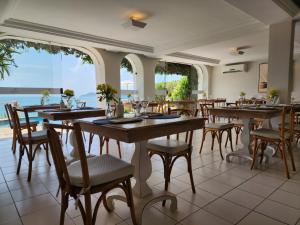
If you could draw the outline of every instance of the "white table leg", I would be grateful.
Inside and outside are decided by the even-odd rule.
[[[145,209],[158,202],[165,200],[171,200],[170,208],[172,212],[177,209],[177,199],[175,195],[166,191],[155,191],[154,193],[147,183],[147,179],[151,176],[152,171],[152,167],[150,158],[146,147],[147,141],[142,141],[135,144],[135,151],[132,158],[132,163],[134,166],[134,177],[136,181],[135,185],[133,188],[133,193],[135,209],[136,219],[138,224],[142,224],[142,216]],[[116,195],[116,194],[108,196],[107,199],[108,209],[113,210],[115,205],[113,204],[114,200],[127,201],[123,193],[121,193]]]
[[[243,145],[244,146],[240,149],[233,152],[227,154],[226,157],[226,161],[229,162],[230,162],[230,157],[236,157],[243,158],[248,160],[252,160],[252,158],[250,154],[251,152],[250,139],[250,135],[251,127],[253,123],[253,119],[247,118],[246,118],[242,120],[243,122],[243,131],[241,135],[241,141]]]
[[[70,144],[72,147],[72,149],[70,153],[70,156],[75,159],[79,159],[78,145],[77,144],[75,132],[74,130],[71,130],[69,138]]]
[[[136,180],[136,184],[133,188],[133,193],[137,196],[141,198],[142,198],[152,193],[152,191],[150,187],[149,187],[147,183],[147,179],[151,176],[152,170],[152,166],[150,158],[146,147],[147,141],[141,141],[143,142],[139,142],[135,143],[135,151],[132,158],[132,163],[134,166],[134,176]]]

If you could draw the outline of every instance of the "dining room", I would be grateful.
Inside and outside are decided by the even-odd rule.
[[[300,224],[300,6],[299,0],[258,1],[236,0],[141,1],[117,0],[90,1],[70,0],[61,1],[1,0],[0,5],[0,225],[98,225],[102,224],[135,225],[159,224],[170,225],[207,225]]]

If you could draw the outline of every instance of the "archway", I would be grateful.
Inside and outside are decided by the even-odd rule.
[[[197,87],[198,93],[198,98],[203,98],[205,92],[207,96],[209,93],[208,73],[207,67],[204,65],[194,65],[192,66],[196,69],[198,77],[198,89]]]
[[[145,98],[144,97],[144,70],[142,62],[138,55],[134,54],[129,54],[125,56],[126,63],[124,64],[127,65],[125,69],[121,64],[120,72],[120,76],[121,80],[120,84],[121,88],[121,98],[126,99],[129,94],[138,96],[141,99]],[[127,64],[129,63],[130,65]]]

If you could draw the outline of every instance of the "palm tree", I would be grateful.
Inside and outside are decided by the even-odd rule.
[[[0,42],[0,79],[4,79],[4,76],[10,74],[9,67],[11,66],[15,66],[16,68],[16,65],[13,58],[13,54],[16,53],[17,53],[13,48],[5,44]]]

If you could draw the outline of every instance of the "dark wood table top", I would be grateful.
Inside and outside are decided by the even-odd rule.
[[[18,107],[18,109],[23,110],[29,112],[33,112],[39,110],[55,109],[59,109],[60,108],[60,104],[51,104],[47,105],[30,105]]]
[[[249,108],[229,107],[222,107],[218,108],[213,108],[208,110],[210,110],[210,114],[216,116],[230,117],[247,118],[252,118],[269,119],[273,117],[279,116],[281,113],[281,108],[254,108],[249,107]]]
[[[97,125],[90,121],[86,120],[80,120],[80,125],[82,130],[89,132],[121,141],[129,143],[133,143],[159,137],[188,131],[195,130],[203,128],[205,121],[203,118],[185,117],[182,117],[174,119],[145,119],[140,122],[124,124],[117,124]]]
[[[59,111],[59,109],[55,110],[35,110],[38,112],[38,116],[43,118],[45,119],[57,121],[55,120],[70,120],[86,118],[93,117],[100,117],[105,116],[105,111],[104,109],[96,108],[94,109],[76,109],[68,111]]]

